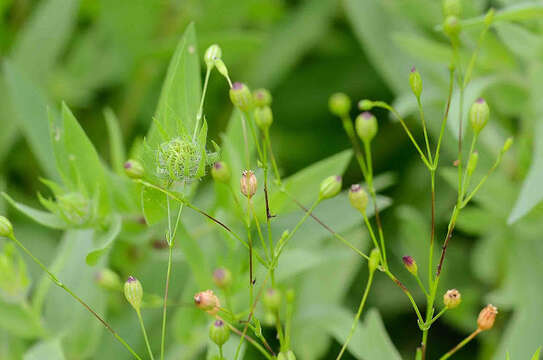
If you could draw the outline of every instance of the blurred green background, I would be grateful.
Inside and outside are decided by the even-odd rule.
[[[274,124],[271,135],[283,174],[288,175],[351,146],[339,121],[327,111],[328,96],[337,90],[349,94],[354,101],[365,98],[393,102],[407,119],[417,138],[421,136],[415,101],[409,90],[408,71],[415,64],[424,81],[423,101],[432,136],[438,133],[446,100],[451,50],[445,36],[435,27],[443,21],[441,2],[433,0],[291,0],[95,0],[0,0],[0,51],[3,71],[0,75],[0,182],[2,189],[26,204],[37,204],[35,193],[46,188],[39,181],[48,171],[22,118],[47,121],[46,109],[35,104],[17,102],[9,68],[15,67],[22,77],[40,91],[52,105],[66,101],[105,160],[109,156],[103,111],[110,107],[119,118],[126,147],[146,133],[151,121],[169,61],[188,23],[195,22],[201,56],[209,44],[219,43],[233,80],[247,82],[252,88],[269,87],[273,96]],[[511,0],[464,0],[462,18],[477,18],[490,9],[517,9],[516,15],[497,20],[482,45],[473,80],[466,94],[466,109],[479,96],[485,96],[491,108],[491,121],[481,139],[479,177],[491,166],[506,136],[515,135],[515,145],[486,187],[462,215],[446,261],[443,289],[457,287],[463,294],[464,304],[432,328],[429,353],[431,360],[446,351],[474,328],[477,313],[487,301],[501,307],[496,329],[482,335],[456,358],[461,359],[504,359],[507,350],[513,359],[528,359],[543,342],[543,206],[543,78],[543,3]],[[376,174],[390,173],[395,180],[384,192],[394,203],[382,213],[393,265],[405,283],[412,285],[399,260],[403,254],[413,254],[423,269],[429,230],[429,185],[426,171],[399,125],[382,112],[376,111],[381,126],[374,147]],[[369,305],[378,308],[393,344],[406,359],[420,341],[417,325],[408,302],[388,279],[380,278],[370,296]],[[441,243],[455,198],[451,169],[455,158],[458,99],[456,92],[442,160],[444,170],[438,181],[438,239]],[[0,359],[20,359],[36,338],[25,333],[24,318],[13,305],[2,302],[0,309]],[[0,201],[1,213],[10,214],[20,235],[48,264],[53,262],[60,233],[41,228]],[[232,111],[224,79],[212,76],[205,108],[212,140],[225,130]],[[335,280],[348,290],[341,303],[354,312],[366,281],[364,265],[348,277]],[[466,65],[482,28],[476,23],[463,31],[461,57]],[[102,349],[83,354],[80,358],[102,358],[114,344],[101,332]],[[361,175],[353,160],[345,175],[345,184],[361,181]],[[323,359],[334,358],[341,344],[333,340],[318,356]],[[31,278],[39,279],[39,271],[29,264]],[[131,327],[116,319],[121,332]],[[93,284],[88,292],[98,291]]]

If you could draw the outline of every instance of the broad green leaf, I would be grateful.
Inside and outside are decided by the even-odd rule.
[[[69,226],[65,221],[56,215],[51,213],[39,210],[17,202],[11,198],[8,194],[2,192],[2,196],[15,208],[19,211],[35,221],[47,227],[58,229],[65,229]]]
[[[315,251],[311,250],[297,248],[284,252],[281,256],[278,265],[276,275],[277,279],[281,281],[285,281],[290,279],[314,268],[317,267],[326,262],[337,259],[339,261],[348,257],[348,250],[343,249],[330,252]]]
[[[167,217],[167,204],[166,195],[159,191],[148,187],[143,187],[141,193],[141,204],[143,213],[147,224],[153,225],[165,220]],[[170,205],[172,205],[172,201],[170,199]]]
[[[192,236],[188,232],[184,225],[180,223],[176,243],[181,249],[183,253],[195,279],[195,282],[200,289],[206,289],[211,287],[211,282],[212,276],[209,265],[208,265],[203,251],[199,242]]]
[[[87,264],[92,266],[96,265],[98,261],[110,248],[121,230],[122,224],[122,219],[120,215],[116,214],[111,217],[109,228],[105,233],[101,234],[95,234],[96,238],[94,242],[96,247],[87,254],[86,259]]]
[[[118,118],[115,114],[112,109],[108,108],[104,109],[104,114],[108,132],[111,162],[111,165],[114,171],[118,174],[123,174],[124,172],[123,164],[127,160],[124,146],[122,133]]]
[[[535,59],[543,53],[543,39],[541,38],[541,34],[537,34],[529,31],[525,27],[507,22],[503,22],[495,25],[494,27],[496,30],[499,37],[514,54],[528,61],[531,59]]]
[[[0,327],[9,333],[18,337],[31,339],[43,336],[45,333],[39,317],[30,307],[23,303],[7,303],[0,299]]]
[[[534,354],[531,360],[539,360],[540,358],[541,347],[540,346]]]
[[[32,346],[24,355],[23,360],[65,360],[61,344],[60,339],[56,339],[42,341]]]
[[[515,4],[500,10],[495,13],[493,20],[494,24],[500,21],[523,21],[540,18],[543,16],[543,5],[538,1],[527,1],[519,4]],[[466,27],[484,24],[485,15],[461,21],[461,26]],[[441,24],[436,28],[442,29]]]

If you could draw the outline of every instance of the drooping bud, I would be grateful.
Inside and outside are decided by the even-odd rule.
[[[461,13],[462,9],[462,8],[460,0],[443,0],[443,13],[445,17],[452,16],[459,17]]]
[[[472,175],[476,168],[478,161],[479,155],[476,151],[472,153],[468,161],[467,168],[467,173],[470,177]]]
[[[125,297],[135,310],[139,311],[142,302],[143,294],[143,289],[141,283],[134,277],[130,276],[127,280],[124,285],[124,293]]]
[[[358,102],[358,108],[362,111],[368,111],[372,109],[374,105],[374,102],[368,99],[363,99]]]
[[[349,194],[349,199],[352,206],[363,214],[365,214],[368,201],[368,195],[364,189],[358,184],[354,184],[350,187]]]
[[[357,133],[363,142],[370,142],[374,138],[377,133],[378,129],[377,119],[369,112],[364,112],[357,116],[355,125]]]
[[[257,189],[257,179],[253,171],[249,170],[245,170],[244,172],[243,170],[242,176],[240,180],[240,185],[241,193],[245,196],[249,198],[250,198],[256,193]]]
[[[418,267],[416,262],[414,258],[411,256],[403,256],[402,259],[402,261],[405,267],[412,275],[417,276],[418,271]]]
[[[261,107],[270,106],[272,102],[272,97],[270,93],[267,89],[261,88],[260,89],[254,90],[253,93],[253,97],[254,105],[258,107]]]
[[[490,304],[483,308],[479,314],[477,321],[478,329],[483,330],[483,331],[488,330],[492,328],[494,324],[496,316],[498,313],[498,309],[494,306]]]
[[[219,310],[220,306],[220,302],[216,295],[214,294],[212,290],[208,290],[195,294],[194,298],[194,302],[197,307],[202,310],[213,316],[217,314]]]
[[[374,272],[379,266],[380,260],[380,252],[378,248],[374,248],[370,253],[368,264],[369,269],[370,273]]]
[[[222,59],[216,59],[214,62],[215,65],[220,74],[227,79],[229,79],[229,75],[228,70]]]
[[[232,104],[241,110],[241,111],[246,112],[252,109],[253,105],[253,98],[250,89],[244,84],[239,82],[235,82],[232,86],[229,93]]]
[[[107,290],[120,290],[122,286],[121,280],[118,274],[107,268],[104,268],[96,273],[95,278],[96,283],[101,287]]]
[[[217,268],[213,273],[213,280],[216,285],[220,288],[222,289],[226,289],[230,287],[232,283],[232,277],[231,273],[228,269],[224,268]]]
[[[447,16],[444,22],[443,27],[445,34],[451,38],[456,38],[460,32],[461,28],[461,26],[457,17],[455,16]]]
[[[281,299],[282,299],[281,293],[278,289],[270,288],[268,289],[267,289],[263,295],[263,297],[262,301],[265,307],[271,311],[275,311],[279,309],[281,303]]]
[[[277,360],[296,360],[296,356],[294,354],[291,350],[286,351],[288,352],[280,352],[277,357]]]
[[[329,109],[331,113],[339,117],[344,117],[348,116],[351,108],[351,100],[346,94],[342,93],[334,93],[329,99]]]
[[[129,159],[129,160],[125,162],[123,166],[124,168],[125,174],[129,177],[133,179],[139,179],[143,177],[144,173],[144,169],[142,164],[138,161],[133,159]]]
[[[7,237],[11,237],[13,234],[13,227],[10,221],[6,217],[2,216],[0,216],[0,236]]]
[[[218,161],[213,165],[211,169],[211,173],[212,177],[215,181],[223,183],[227,183],[230,181],[231,175],[230,169],[226,163],[222,161]]]
[[[423,87],[422,80],[420,74],[416,69],[414,66],[411,69],[409,76],[409,81],[412,91],[418,99],[419,98],[420,98],[422,91]]]
[[[510,149],[514,142],[513,137],[510,137],[506,139],[502,148],[502,152],[504,153],[508,151]]]
[[[206,51],[204,56],[204,60],[208,68],[211,69],[215,66],[215,61],[220,60],[222,56],[222,51],[218,44],[214,44],[210,46],[209,46]]]
[[[461,302],[461,295],[459,291],[455,289],[451,289],[446,292],[443,297],[443,302],[446,307],[450,309],[456,308]]]
[[[264,107],[259,107],[255,108],[254,113],[255,122],[260,129],[264,131],[266,130],[272,125],[273,121],[273,114],[271,108],[268,106],[262,106]]]
[[[485,127],[488,121],[490,112],[489,107],[485,100],[482,98],[478,98],[475,102],[471,107],[469,117],[471,126],[474,132],[477,134]]]
[[[212,341],[219,346],[221,346],[226,343],[230,336],[230,330],[226,324],[222,320],[218,319],[211,324],[209,331],[209,336]]]
[[[334,176],[330,176],[325,179],[321,182],[320,187],[319,197],[322,199],[326,199],[331,198],[335,196],[340,192],[342,184],[342,177],[336,175]]]

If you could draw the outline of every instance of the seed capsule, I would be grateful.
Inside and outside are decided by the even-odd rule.
[[[122,286],[121,280],[118,274],[107,268],[105,268],[96,273],[95,278],[97,284],[101,287],[107,290],[120,290]]]
[[[127,280],[124,285],[124,293],[125,297],[135,310],[139,311],[142,301],[143,295],[143,291],[141,283],[134,277],[130,276]]]
[[[468,161],[467,168],[467,173],[470,177],[472,175],[476,168],[478,161],[479,156],[478,152],[473,152]]]
[[[259,107],[255,108],[254,113],[255,122],[260,129],[265,130],[266,130],[272,125],[273,121],[273,114],[271,108],[268,106],[262,106],[264,107]]]
[[[220,302],[216,295],[214,294],[212,290],[208,290],[201,292],[197,293],[194,297],[194,302],[197,307],[202,310],[213,316],[217,314],[219,310],[220,306]]]
[[[230,336],[230,330],[226,324],[222,320],[218,319],[211,324],[209,331],[209,336],[212,341],[219,346],[221,346],[226,343]]]
[[[209,46],[206,51],[204,56],[204,60],[206,64],[207,67],[211,69],[215,66],[215,62],[216,60],[220,60],[222,56],[222,51],[218,44],[214,44],[210,46]]]
[[[214,164],[211,169],[211,173],[212,177],[215,181],[223,183],[227,183],[230,181],[231,175],[230,169],[226,163],[222,161],[219,161]]]
[[[272,288],[268,288],[265,293],[264,293],[263,300],[262,300],[265,307],[270,310],[274,311],[278,309],[279,309],[281,303],[282,295],[281,297],[281,292],[279,290]]]
[[[412,275],[416,276],[418,272],[418,268],[417,264],[415,260],[412,256],[403,256],[402,259],[402,261],[405,267]]]
[[[230,287],[232,283],[232,277],[231,273],[228,269],[224,268],[217,268],[213,273],[213,280],[216,285],[221,289],[225,289]]]
[[[420,74],[416,69],[417,68],[413,67],[412,68],[409,75],[409,81],[412,91],[418,99],[421,95],[423,87],[422,80]]]
[[[470,111],[470,115],[469,117],[471,126],[474,132],[477,134],[485,127],[488,121],[490,111],[487,103],[483,98],[479,98],[471,107]]]
[[[349,191],[349,199],[352,206],[363,214],[365,214],[368,201],[368,195],[364,189],[358,184],[353,184]]]
[[[443,302],[446,307],[450,309],[452,309],[460,305],[461,301],[461,295],[459,291],[455,289],[451,289],[446,292],[443,297]]]
[[[335,196],[340,192],[342,184],[342,176],[330,176],[321,182],[319,196],[322,199],[326,199],[331,198]]]
[[[380,259],[380,253],[379,249],[375,248],[371,251],[369,258],[370,257],[369,261],[368,262],[369,271],[372,272],[373,272],[379,267]]]
[[[241,193],[245,196],[249,198],[250,198],[256,193],[257,187],[257,179],[253,171],[249,170],[245,170],[244,172],[243,170],[242,176],[240,180],[240,185]]]
[[[483,330],[488,330],[492,328],[494,324],[496,316],[498,313],[498,309],[494,306],[490,304],[488,305],[482,309],[478,317],[477,323],[478,325],[478,329]]]
[[[215,65],[220,74],[227,79],[229,78],[228,75],[228,70],[222,59],[216,59],[214,62]]]
[[[363,142],[370,142],[374,138],[377,133],[378,129],[377,119],[369,112],[364,112],[357,116],[355,124],[356,130],[358,135]]]
[[[260,107],[270,106],[272,102],[272,97],[270,93],[267,89],[261,88],[260,89],[254,90],[253,93],[253,101],[255,106]]]
[[[331,113],[339,117],[344,117],[348,116],[351,108],[351,100],[346,94],[342,93],[334,93],[329,99],[329,109]]]
[[[129,177],[133,179],[138,179],[142,178],[144,174],[144,170],[143,166],[139,161],[131,159],[129,159],[129,160],[125,162],[123,166],[124,168],[125,174]]]
[[[231,101],[232,101],[233,105],[240,109],[241,111],[246,112],[252,109],[253,105],[253,98],[250,89],[244,84],[239,82],[235,82],[232,86],[229,93]]]
[[[451,38],[456,38],[460,32],[461,28],[461,26],[457,17],[455,16],[447,16],[443,25],[444,30],[445,34]]]
[[[7,237],[11,237],[13,234],[13,227],[11,223],[6,217],[2,216],[0,216],[0,236]]]

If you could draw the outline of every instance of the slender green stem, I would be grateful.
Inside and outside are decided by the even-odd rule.
[[[433,163],[432,156],[430,148],[430,144],[424,114],[423,108],[420,97],[418,95],[417,99],[417,102],[421,120],[425,141],[427,152],[428,159],[429,163]]]
[[[365,290],[362,298],[356,315],[353,322],[351,329],[347,338],[340,351],[340,352],[336,358],[336,360],[340,360],[346,350],[349,343],[350,342],[358,324],[368,295],[373,281],[374,271],[370,270]]]
[[[473,197],[479,190],[499,165],[502,159],[504,153],[505,152],[501,151],[492,167],[491,167],[487,173],[480,181],[477,185],[465,199],[461,205],[461,208],[465,207]]]
[[[251,199],[249,199],[248,204],[250,213],[251,213],[254,219],[257,228],[257,232],[261,241],[263,249],[264,249],[266,255],[271,262],[271,256],[273,256],[273,254],[270,255],[269,250],[263,235],[261,228],[260,222],[254,208],[254,206]]]
[[[461,201],[463,200],[466,189],[469,184],[471,176],[471,174],[468,174],[468,168],[467,164],[469,164],[469,162],[474,153],[475,147],[477,141],[478,135],[477,133],[474,133],[470,147],[466,164],[466,166],[463,177],[463,181],[461,189],[460,188],[461,194]]]
[[[379,244],[375,235],[371,224],[366,214],[364,212],[363,214],[363,218],[371,238],[374,244],[375,248],[380,249]],[[381,250],[380,252],[380,258],[382,263],[384,264],[383,256]]]
[[[143,319],[141,315],[141,311],[138,309],[136,309],[136,312],[140,325],[144,338],[149,355],[151,360],[154,360],[154,357],[151,348],[148,338]]]
[[[222,345],[220,345],[218,346],[219,350],[219,355],[221,360],[225,359],[224,358],[223,354]]]
[[[476,329],[476,330],[463,340],[457,345],[452,349],[440,358],[440,360],[445,360],[449,358],[460,349],[468,343],[479,334],[482,330],[480,329]]]
[[[281,179],[276,161],[270,139],[269,135],[269,131],[267,128],[264,132],[264,136],[265,142],[267,146],[269,149],[270,154],[270,158],[275,177],[275,181],[276,181],[278,185],[281,185]]]
[[[255,129],[254,122],[254,120],[250,112],[244,112],[245,117],[246,116],[253,139],[254,142],[257,149],[257,151],[259,158],[262,163],[262,166],[266,167],[268,165],[263,161],[265,161],[263,155],[260,145],[260,141],[259,141],[257,133]]]
[[[350,117],[346,117],[342,117],[342,122],[344,129],[348,136],[352,144],[355,154],[355,156],[359,164],[361,170],[365,178],[367,173],[367,168],[355,133],[352,122]]]
[[[204,83],[202,94],[200,102],[199,109],[197,113],[196,122],[192,139],[194,140],[196,137],[197,132],[202,117],[203,111],[203,107],[206,94],[208,85],[208,83],[212,68],[211,67],[207,67]]]
[[[424,323],[424,321],[416,303],[410,292],[389,270],[385,270],[385,272],[394,283],[396,283],[406,295],[409,299],[417,315],[418,319],[420,323]]]
[[[429,329],[432,324],[436,321],[449,309],[448,307],[444,307],[441,311],[428,322],[425,324],[423,325]]]
[[[431,228],[430,241],[429,252],[428,275],[428,285],[430,289],[433,283],[433,257],[434,253],[435,233],[435,207],[436,199],[435,192],[436,194],[435,187],[435,179],[436,169],[430,170],[431,184]]]
[[[239,336],[240,336],[241,342],[244,338],[246,340],[253,346],[262,354],[269,360],[274,360],[274,358],[257,342],[249,336],[245,334],[238,330],[238,329],[228,322],[223,320],[231,330]]]
[[[438,167],[440,152],[442,141],[446,127],[447,122],[449,114],[450,107],[454,86],[454,76],[455,68],[451,65],[450,69],[449,80],[449,88],[447,102],[443,120],[442,121],[440,132],[436,148],[435,156],[433,166],[432,166],[434,170]]]
[[[281,350],[282,351],[286,350],[285,347],[285,337],[283,331],[283,330],[280,319],[280,314],[278,310],[276,310],[275,313],[276,321],[275,323]]]
[[[97,319],[101,322],[104,327],[138,360],[142,360],[141,358],[115,330],[99,315],[84,301],[81,298],[71,291],[72,290],[63,283],[37,258],[16,238],[14,234],[12,234],[8,237],[17,244],[16,245],[24,251],[44,272],[48,274],[53,283],[64,290],[84,307],[88,311]]]
[[[419,286],[427,298],[429,297],[429,293],[428,292],[424,286],[418,274],[414,275],[414,276],[416,279]]]

